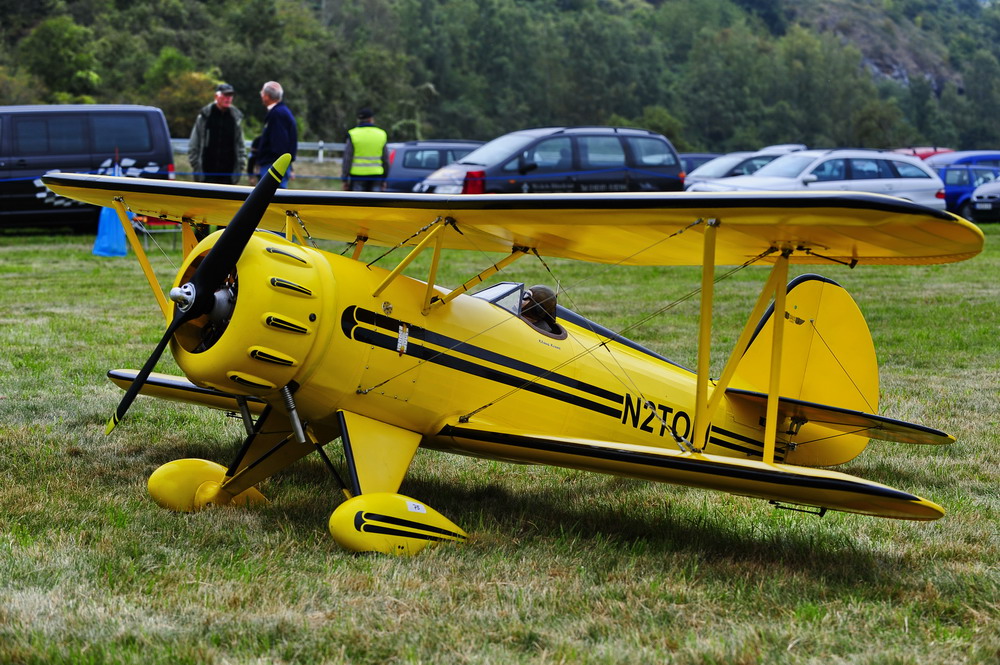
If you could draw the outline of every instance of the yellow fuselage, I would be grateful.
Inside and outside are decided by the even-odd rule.
[[[203,351],[194,351],[197,328],[179,333],[172,347],[183,372],[195,383],[230,393],[256,395],[283,409],[278,389],[291,384],[300,416],[315,432],[336,434],[336,412],[342,408],[422,435],[425,446],[517,461],[582,466],[551,451],[522,447],[513,456],[510,447],[440,435],[445,424],[459,422],[519,431],[679,449],[675,435],[691,440],[696,376],[691,371],[565,320],[559,321],[566,334],[557,336],[542,333],[511,311],[475,296],[462,296],[422,314],[427,284],[407,277],[396,278],[376,297],[371,296],[389,273],[347,258],[296,245],[270,234],[255,234],[238,264],[238,294],[231,320],[218,343]],[[708,438],[707,453],[760,459],[763,433],[758,412],[739,414],[725,401]],[[180,282],[193,268],[181,269]]]

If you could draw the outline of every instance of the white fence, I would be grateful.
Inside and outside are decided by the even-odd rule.
[[[327,143],[322,141],[314,142],[298,142],[297,147],[297,161],[303,162],[314,161],[321,164],[326,160],[339,161],[344,150],[345,143]],[[172,138],[171,143],[174,153],[187,154],[189,138]],[[246,141],[247,150],[249,151],[251,141]]]

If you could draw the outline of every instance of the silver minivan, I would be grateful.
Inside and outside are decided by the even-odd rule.
[[[0,228],[87,224],[92,227],[97,221],[98,208],[56,196],[44,187],[40,176],[52,172],[111,174],[119,167],[121,175],[163,179],[172,178],[174,170],[173,155],[168,128],[162,111],[156,107],[131,105],[40,105],[36,106],[0,106]]]

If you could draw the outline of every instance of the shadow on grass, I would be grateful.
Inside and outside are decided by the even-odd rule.
[[[643,553],[653,556],[679,555],[706,564],[744,564],[769,570],[770,576],[784,569],[809,577],[859,584],[876,581],[883,582],[905,568],[904,558],[877,553],[858,543],[846,529],[825,529],[815,517],[803,515],[799,521],[761,519],[759,510],[750,515],[735,513],[724,494],[704,492],[704,501],[674,503],[671,499],[671,486],[663,485],[661,503],[652,507],[628,499],[606,506],[590,497],[593,487],[548,487],[516,492],[496,484],[475,488],[450,485],[434,480],[412,480],[405,483],[402,491],[427,501],[459,523],[478,524],[530,546],[537,540],[601,540],[626,553]]]
[[[652,507],[627,497],[613,506],[601,504],[594,496],[595,483],[586,481],[579,487],[540,484],[538,488],[519,492],[497,482],[478,486],[435,479],[407,478],[399,492],[426,502],[473,534],[472,548],[481,535],[481,547],[528,548],[544,558],[580,548],[595,547],[595,551],[620,557],[645,557],[667,561],[686,560],[708,568],[757,571],[768,576],[794,575],[819,583],[832,582],[859,590],[872,585],[892,586],[909,572],[906,556],[874,551],[857,539],[849,524],[827,529],[814,517],[802,515],[801,520],[761,518],[759,510],[751,515],[737,513],[721,499],[726,495],[707,493],[697,506],[673,504],[669,486],[663,486],[662,500]],[[298,463],[269,480],[264,492],[273,501],[262,516],[261,528],[285,531],[292,538],[315,539],[317,529],[325,531],[328,515],[343,500],[339,488],[327,469],[319,463]],[[712,510],[713,499],[718,499],[718,510]]]
[[[910,572],[912,564],[901,547],[895,554],[882,547],[873,548],[860,532],[871,518],[855,516],[828,517],[829,525],[810,515],[772,515],[722,493],[678,489],[670,485],[644,484],[623,479],[583,473],[564,483],[556,475],[519,490],[525,479],[495,482],[487,479],[485,470],[468,480],[452,481],[428,476],[426,471],[409,474],[399,492],[426,502],[472,533],[487,547],[500,543],[513,547],[562,552],[591,543],[600,551],[632,556],[691,560],[702,566],[764,571],[769,577],[793,574],[819,583],[829,581],[857,589],[895,584]],[[260,489],[273,502],[258,510],[261,529],[283,532],[292,539],[310,540],[324,530],[331,511],[344,500],[338,482],[315,454],[288,467],[263,483]],[[182,457],[202,457],[227,465],[237,449],[221,450],[218,443],[177,442],[171,446],[159,446],[144,458],[156,458],[156,464]],[[326,447],[336,464],[339,446]]]

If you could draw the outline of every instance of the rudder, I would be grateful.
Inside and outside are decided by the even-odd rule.
[[[870,332],[863,315],[852,297],[836,282],[814,274],[805,274],[787,284],[786,312],[780,320],[784,323],[783,353],[780,384],[780,396],[869,413],[878,414],[879,384],[877,359]],[[847,434],[810,421],[791,434],[789,424],[779,423],[779,439],[790,443],[785,463],[812,466],[836,465],[852,459],[864,449],[870,438],[863,434]],[[773,304],[761,320],[734,374],[730,387],[767,393],[768,388],[774,315]]]

